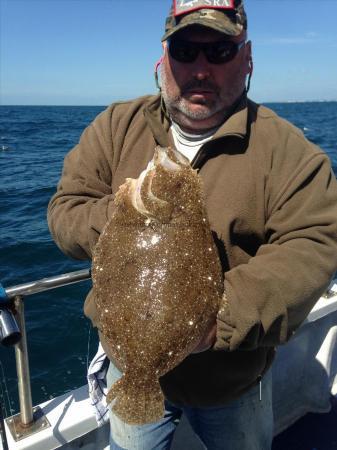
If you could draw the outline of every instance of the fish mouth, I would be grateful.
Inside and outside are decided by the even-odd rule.
[[[178,151],[169,147],[165,148],[157,146],[155,150],[154,158],[153,158],[155,166],[161,165],[165,169],[169,171],[181,170],[184,167],[189,166],[189,160]]]
[[[152,192],[152,182],[157,170],[160,166],[169,172],[173,172],[182,170],[185,167],[189,166],[189,160],[181,154],[181,153],[170,147],[164,147],[156,146],[153,159],[148,164],[145,170],[141,172],[140,176],[136,179],[131,179],[131,189],[132,193],[131,200],[133,207],[141,214],[150,219],[154,219],[154,214],[145,207],[142,196],[145,195],[148,202],[156,204],[158,208],[167,206],[169,202],[159,198]]]

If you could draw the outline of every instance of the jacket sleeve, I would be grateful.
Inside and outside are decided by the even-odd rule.
[[[328,286],[337,268],[337,182],[332,172],[328,157],[322,151],[315,151],[293,170],[281,183],[272,177],[268,180],[270,196],[267,210],[265,226],[266,243],[259,248],[255,256],[251,258],[247,264],[240,265],[225,273],[225,291],[217,322],[217,338],[213,350],[251,350],[264,346],[275,346],[285,343],[304,320],[320,296]]]
[[[92,251],[105,224],[111,213],[112,202],[111,187],[111,169],[113,153],[113,147],[111,133],[111,107],[98,116],[93,123],[86,128],[81,137],[79,143],[65,158],[62,176],[58,185],[56,193],[49,202],[47,215],[49,228],[56,243],[64,253],[76,259],[91,259]]]

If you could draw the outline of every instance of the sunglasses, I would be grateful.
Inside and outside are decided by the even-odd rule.
[[[184,63],[191,63],[195,61],[202,50],[208,62],[212,64],[221,64],[226,63],[232,60],[246,43],[246,40],[239,43],[232,42],[234,41],[225,40],[207,43],[194,42],[177,39],[168,40],[168,48],[170,56],[176,61]]]

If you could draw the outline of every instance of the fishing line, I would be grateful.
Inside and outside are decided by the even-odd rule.
[[[6,450],[8,449],[8,445],[5,427],[4,418],[4,413],[6,417],[7,416],[6,407],[3,389],[2,387],[2,383],[0,381],[0,443],[2,444],[2,448]]]
[[[1,394],[0,403],[0,429],[1,441],[3,446],[3,450],[8,450],[8,445],[7,440],[4,423],[3,410],[4,408],[5,416],[7,417],[11,416],[15,411],[11,408],[11,402],[7,385],[5,375],[4,368],[2,362],[0,361],[1,374],[0,383]],[[16,433],[15,421],[14,423],[14,432]],[[8,411],[6,405],[6,396],[7,397]]]
[[[6,433],[5,429],[5,425],[4,420],[2,409],[2,404],[0,401],[0,441],[2,445],[3,450],[9,450]]]
[[[4,411],[4,413],[6,416],[7,418],[7,410],[5,400],[5,398],[2,380],[0,380],[0,409],[1,407]]]
[[[0,360],[1,376],[1,382],[0,384],[2,397],[3,399],[6,417],[11,416],[13,411],[14,412],[11,407],[10,396],[9,398],[9,393],[6,381],[5,374],[2,362]],[[6,402],[6,398],[7,400],[8,409],[7,411]]]
[[[87,371],[88,373],[89,365],[89,357],[90,347],[91,333],[92,325],[90,321],[89,320],[88,331],[88,335],[87,352],[87,356],[86,361],[87,367]]]

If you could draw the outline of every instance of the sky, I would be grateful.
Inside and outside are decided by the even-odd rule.
[[[165,20],[172,0],[0,0],[0,105],[107,105],[112,102],[156,92],[153,74],[155,63],[161,55],[161,38],[163,34]],[[337,0],[246,0],[245,5],[248,17],[248,34],[253,46],[254,71],[250,93],[251,98],[259,102],[330,100],[337,100]]]

